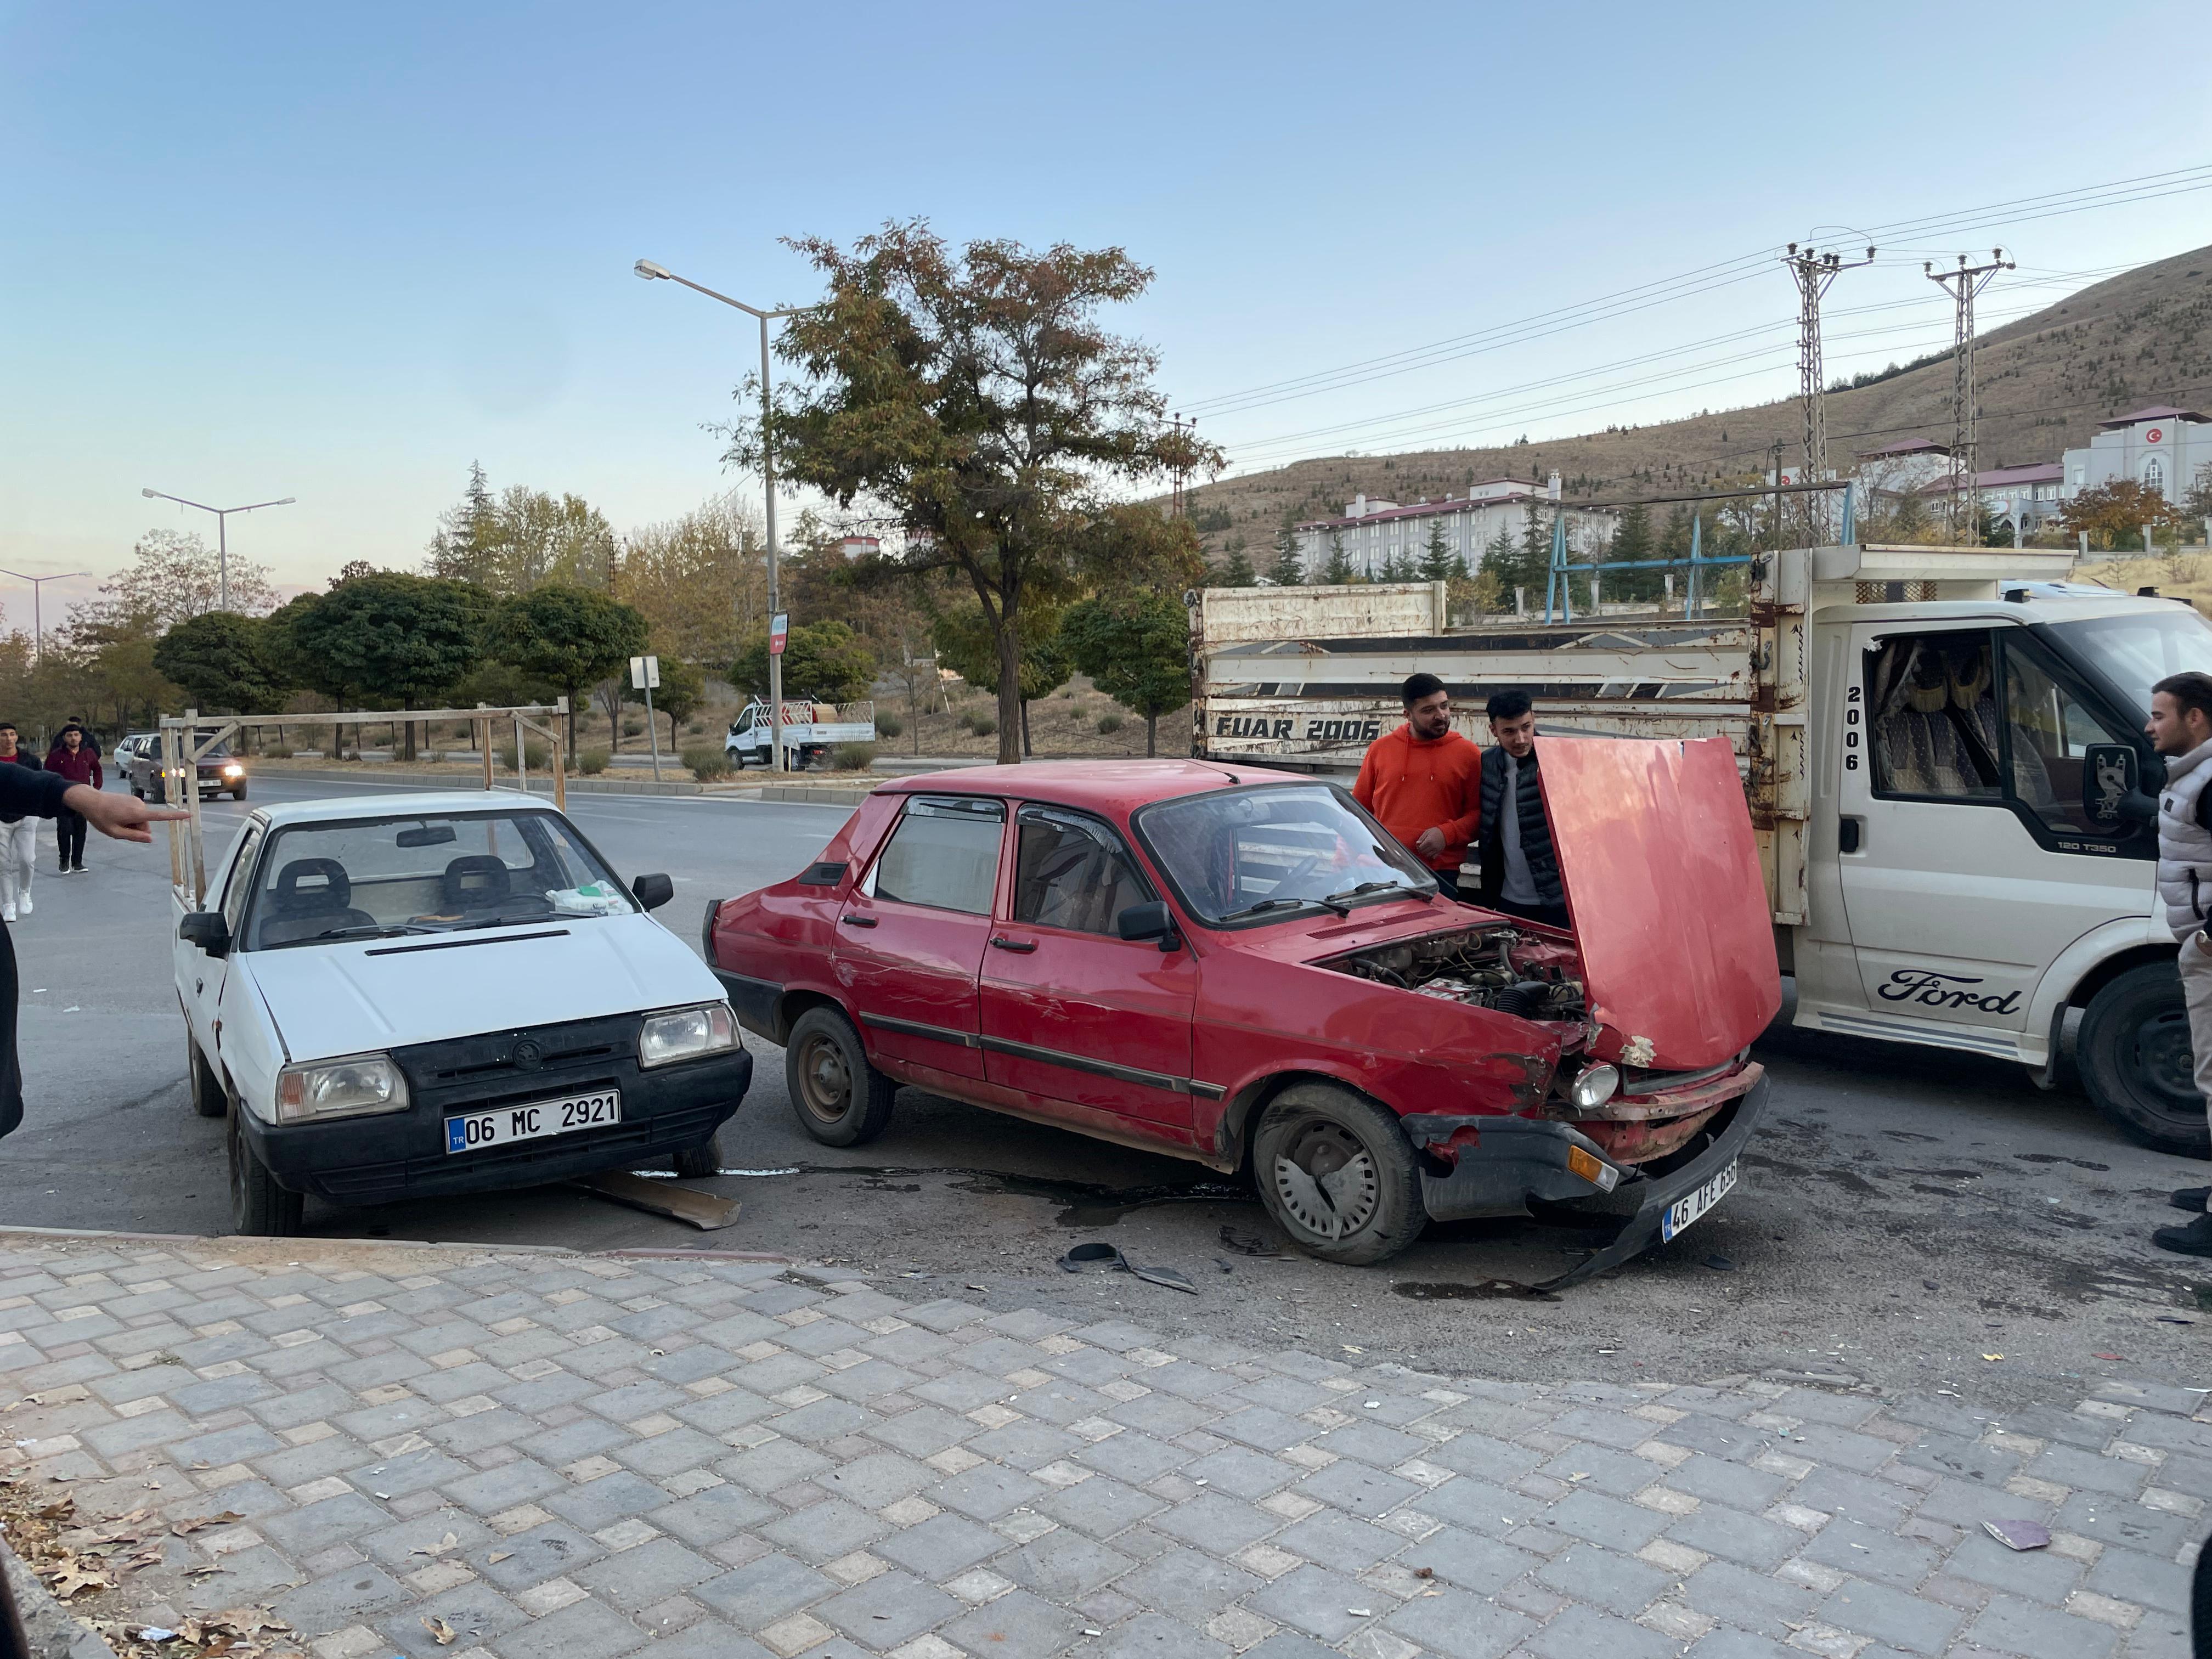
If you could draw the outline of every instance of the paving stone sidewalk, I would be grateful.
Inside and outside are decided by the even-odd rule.
[[[1992,1418],[1960,1401],[1888,1398],[1733,1379],[1688,1384],[1514,1386],[1017,1312],[901,1300],[841,1271],[768,1261],[238,1242],[0,1241],[0,1465],[70,1478],[81,1511],[112,1516],[154,1502],[173,1520],[233,1510],[244,1519],[168,1540],[166,1563],[139,1573],[144,1618],[269,1604],[321,1659],[1418,1659],[2020,1656],[2023,1659],[2184,1656],[2186,1582],[2212,1486],[2212,1414],[2197,1393],[2109,1383],[2096,1399]],[[1981,1530],[1985,1519],[2034,1519],[2052,1531],[2048,1550],[2014,1554]]]

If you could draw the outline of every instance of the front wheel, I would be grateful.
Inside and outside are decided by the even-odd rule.
[[[243,1105],[231,1103],[228,1142],[229,1180],[234,1230],[238,1235],[273,1237],[297,1237],[302,1231],[303,1197],[280,1186],[256,1154],[242,1129]]]
[[[817,1140],[833,1146],[860,1146],[878,1137],[889,1122],[897,1085],[867,1061],[858,1030],[837,1010],[819,1006],[805,1012],[793,1027],[786,1048],[787,1088],[802,1127]]]
[[[1374,1265],[1400,1255],[1418,1238],[1427,1220],[1413,1152],[1395,1116],[1373,1103],[1336,1085],[1308,1083],[1287,1089],[1267,1107],[1254,1140],[1254,1173],[1264,1206],[1291,1241],[1307,1255],[1349,1265]]]
[[[2206,1101],[2197,1087],[2188,1013],[2178,970],[2172,963],[2155,963],[2129,969],[2111,981],[2092,999],[2082,1020],[2075,1056],[2087,1091],[2099,1110],[2134,1139],[2160,1152],[2203,1158],[2212,1155],[2212,1129],[2208,1129]]]
[[[166,779],[157,777],[151,787],[150,799],[155,805],[166,805],[167,797]]]
[[[221,1118],[227,1114],[228,1102],[222,1081],[204,1057],[187,1024],[188,1079],[191,1103],[196,1114],[204,1118]]]
[[[234,788],[230,793],[233,799],[236,801],[245,801],[247,798],[247,787],[242,784]]]

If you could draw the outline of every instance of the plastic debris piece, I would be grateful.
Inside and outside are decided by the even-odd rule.
[[[2044,1525],[2027,1520],[1984,1521],[1984,1528],[1990,1535],[2011,1550],[2023,1552],[2047,1547],[2051,1541],[2051,1533]]]
[[[1704,1264],[1710,1269],[1718,1272],[1733,1272],[1736,1265],[1733,1259],[1718,1253],[1708,1254]]]
[[[1280,1259],[1283,1254],[1280,1249],[1257,1237],[1239,1233],[1232,1227],[1224,1224],[1219,1231],[1220,1242],[1234,1252],[1255,1257],[1271,1259]]]
[[[1984,1353],[1980,1357],[1985,1361],[1996,1362],[2002,1360],[2004,1357],[2002,1353]]]
[[[434,1616],[423,1616],[420,1621],[423,1626],[441,1646],[450,1645],[456,1638],[457,1632],[444,1619]]]
[[[1197,1295],[1197,1287],[1186,1276],[1170,1268],[1146,1267],[1130,1262],[1116,1246],[1099,1240],[1073,1245],[1059,1261],[1060,1267],[1066,1273],[1078,1273],[1091,1265],[1103,1265],[1114,1271],[1127,1272],[1146,1281]]]

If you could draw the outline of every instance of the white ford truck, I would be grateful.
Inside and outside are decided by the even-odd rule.
[[[798,770],[825,757],[836,745],[874,742],[876,738],[872,702],[836,704],[787,699],[783,702],[782,740],[787,770]],[[757,699],[744,708],[728,729],[725,748],[733,764],[741,769],[750,763],[769,763],[774,746],[770,704]]]
[[[1486,744],[1481,706],[1491,691],[1520,686],[1534,696],[1543,736],[1728,737],[1736,750],[1757,830],[1782,970],[1795,975],[1798,1025],[2020,1061],[2045,1088],[2056,1084],[2068,1011],[2081,1011],[2073,1057],[2091,1100],[2135,1139],[2172,1153],[2212,1155],[2168,930],[2153,897],[2154,829],[2139,816],[2164,773],[2142,731],[2153,683],[2183,670],[2212,671],[2212,627],[2185,603],[2069,582],[2069,552],[1835,544],[1759,555],[1751,565],[1747,614],[1710,621],[1653,615],[1449,627],[1443,583],[1206,590],[1192,599],[1198,755],[1342,774],[1356,769],[1366,744],[1402,719],[1399,684],[1417,670],[1437,673],[1452,693],[1459,729]]]

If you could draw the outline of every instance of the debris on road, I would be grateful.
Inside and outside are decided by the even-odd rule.
[[[1219,1239],[1224,1245],[1240,1254],[1263,1259],[1282,1259],[1283,1253],[1279,1247],[1270,1244],[1260,1237],[1240,1233],[1230,1225],[1223,1224],[1219,1230]]]
[[[733,1225],[739,1218],[741,1200],[663,1181],[647,1181],[623,1171],[608,1171],[574,1181],[574,1187],[629,1206],[687,1223],[702,1231],[716,1231]]]
[[[2040,1524],[2027,1520],[1984,1521],[1983,1528],[1993,1538],[2011,1550],[2023,1552],[2047,1547],[2052,1540],[2049,1530]]]
[[[1073,1246],[1060,1260],[1059,1264],[1065,1272],[1076,1274],[1090,1265],[1103,1264],[1114,1270],[1126,1272],[1144,1280],[1196,1295],[1197,1288],[1184,1274],[1170,1268],[1145,1267],[1131,1262],[1115,1245],[1103,1242],[1091,1242]]]

